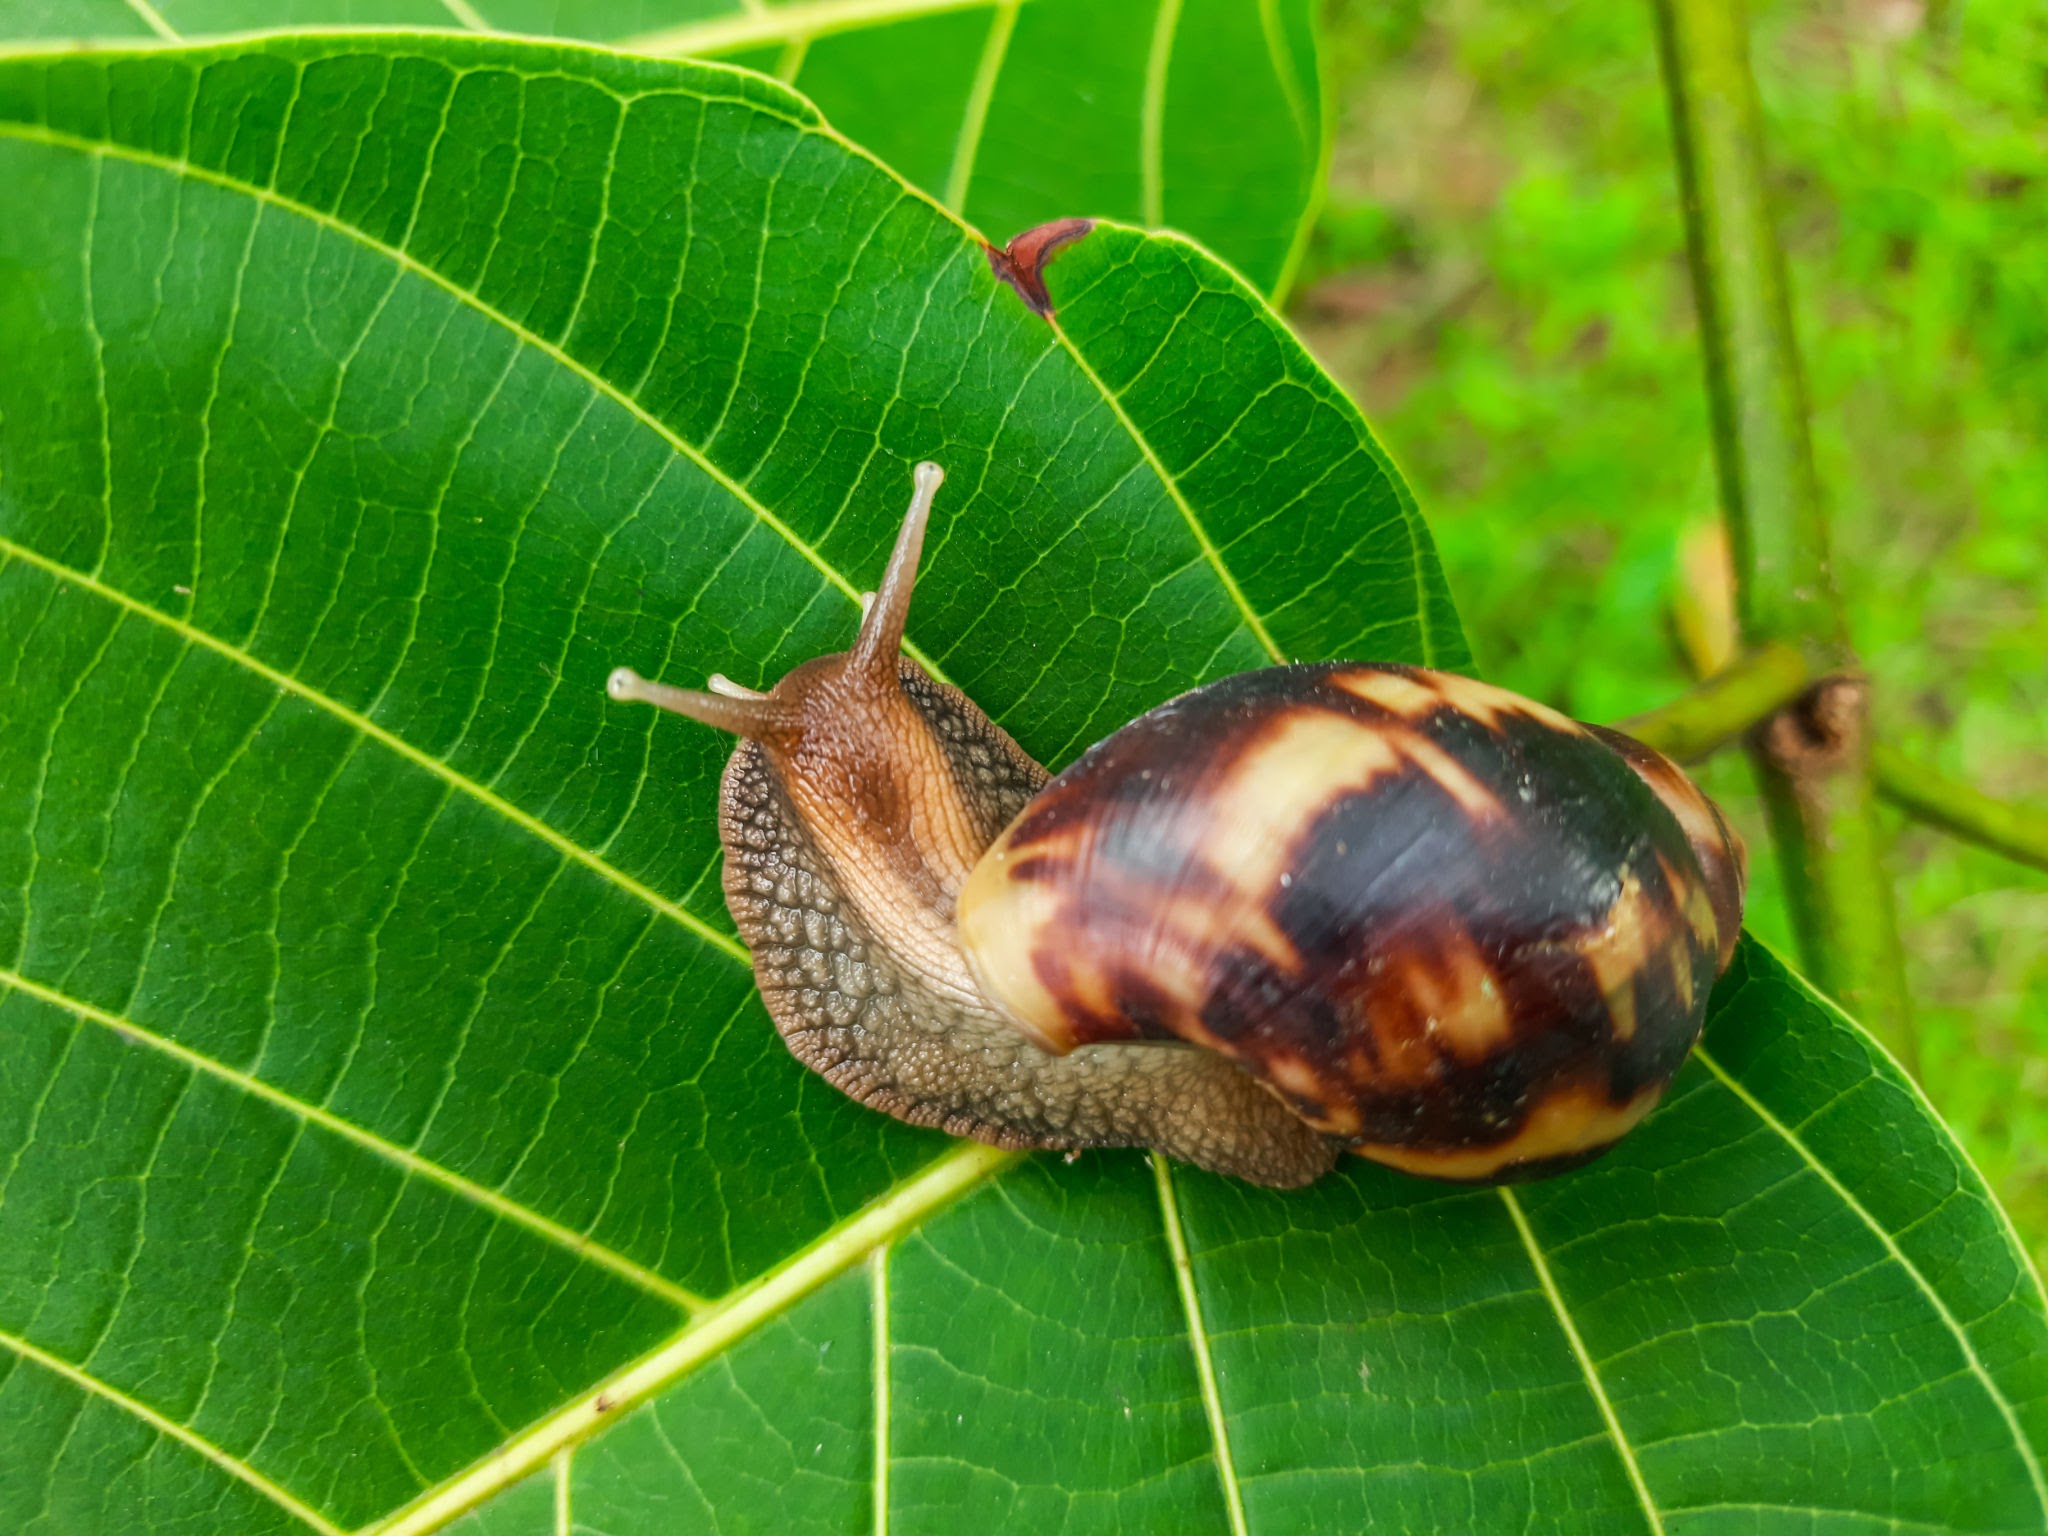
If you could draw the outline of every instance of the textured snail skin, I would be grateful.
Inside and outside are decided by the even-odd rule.
[[[818,744],[808,731],[800,751],[742,741],[724,775],[720,812],[727,903],[753,955],[757,983],[772,1019],[794,1055],[851,1097],[900,1119],[1011,1148],[1153,1147],[1183,1161],[1264,1184],[1291,1188],[1326,1173],[1340,1151],[1225,1058],[1186,1047],[1116,1044],[1055,1056],[1037,1047],[983,1000],[953,940],[954,903],[981,848],[917,847],[918,831],[952,818],[983,829],[982,847],[1045,781],[1045,773],[963,696],[904,659],[895,686],[905,707],[889,732],[832,742],[822,754],[839,772],[816,774]],[[859,717],[873,701],[832,697],[835,679],[821,677],[808,704],[836,723]],[[882,783],[906,790],[903,799],[866,793]],[[836,799],[820,785],[849,787],[851,799]]]
[[[710,694],[649,684],[621,668],[609,690],[741,734],[720,791],[725,892],[770,1015],[795,1056],[855,1099],[902,1119],[1016,1149],[1138,1146],[1257,1183],[1290,1188],[1318,1178],[1348,1148],[1414,1172],[1469,1181],[1533,1177],[1595,1156],[1648,1111],[1698,1034],[1710,980],[1731,952],[1741,907],[1741,846],[1685,775],[1649,749],[1464,678],[1393,667],[1285,667],[1223,680],[1172,701],[1113,734],[1054,781],[967,698],[898,652],[938,468],[919,465],[916,498],[852,651],[803,663],[765,695],[714,678]]]

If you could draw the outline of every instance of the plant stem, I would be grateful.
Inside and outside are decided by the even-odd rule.
[[[1795,646],[1774,643],[1736,658],[1730,665],[1679,698],[1617,723],[1615,727],[1683,763],[1704,758],[1791,704],[1812,684],[1813,675],[1805,656]]]
[[[1705,360],[1719,483],[1738,582],[1738,615],[1744,646],[1790,645],[1824,681],[1755,731],[1750,746],[1804,969],[1813,980],[1855,1011],[1911,1064],[1913,1045],[1895,917],[1868,766],[1868,687],[1860,678],[1829,568],[1828,530],[1814,467],[1784,266],[1768,207],[1759,105],[1749,62],[1745,7],[1737,0],[1654,0]]]
[[[1894,748],[1875,744],[1871,750],[1871,765],[1878,793],[1910,816],[2021,863],[2048,871],[2048,807],[2004,802],[1915,761]]]

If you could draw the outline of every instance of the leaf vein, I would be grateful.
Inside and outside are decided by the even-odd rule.
[[[1147,60],[1146,75],[1140,105],[1140,168],[1142,220],[1154,228],[1165,223],[1163,208],[1163,148],[1165,98],[1174,42],[1181,15],[1181,0],[1160,0]]]
[[[112,546],[113,530],[112,495],[113,465],[110,412],[105,354],[105,338],[98,322],[94,291],[95,248],[101,202],[104,194],[105,155],[97,152],[92,155],[92,189],[81,249],[81,279],[85,326],[92,339],[96,403],[100,433],[102,534],[99,552],[92,563],[95,574],[102,568]]]
[[[93,818],[100,840],[92,866],[96,875],[91,906],[79,940],[70,946],[69,964],[65,966],[59,982],[66,983],[96,955],[93,938],[103,932],[118,933],[122,925],[100,923],[100,905],[106,894],[105,870],[115,838],[117,811],[128,798],[135,767],[151,737],[157,715],[176,675],[191,652],[190,645],[182,645],[162,669],[147,706],[136,714],[134,735],[106,801],[105,810]]]
[[[892,1351],[888,1264],[890,1244],[884,1241],[867,1256],[871,1283],[874,1440],[873,1454],[872,1523],[873,1536],[889,1536],[890,1508]]]
[[[194,596],[188,606],[195,606],[205,591],[205,531],[209,501],[210,470],[214,451],[213,417],[219,401],[222,377],[228,355],[233,350],[242,317],[245,282],[252,261],[257,231],[261,223],[261,206],[250,208],[248,226],[237,262],[228,303],[229,317],[211,366],[207,396],[198,413],[200,435],[196,502],[193,518],[194,557],[191,584]]]
[[[557,1452],[586,1438],[628,1405],[639,1402],[712,1359],[881,1246],[1017,1161],[1017,1154],[970,1142],[940,1157],[784,1262],[695,1318],[670,1341],[540,1421],[520,1436],[360,1536],[424,1536],[545,1464]]]
[[[606,151],[604,169],[599,178],[600,205],[594,219],[576,295],[562,324],[558,345],[566,352],[583,311],[611,215],[611,192],[618,168],[618,154],[632,102],[615,101],[614,120],[610,139]]]
[[[1942,1322],[1953,1335],[1965,1362],[2003,1419],[2027,1472],[2039,1507],[2048,1516],[2048,1485],[2040,1459],[2025,1433],[2013,1405],[1985,1367],[1967,1331],[1919,1267],[1901,1249],[1894,1237],[1805,1144],[1793,1129],[1780,1120],[1702,1046],[1696,1046],[1693,1056],[1802,1159],[1843,1204],[1865,1225],[1914,1282]]]
[[[142,618],[150,620],[252,672],[331,715],[454,788],[474,798],[558,851],[692,932],[696,937],[741,963],[750,963],[745,947],[676,904],[446,763],[399,737],[345,705],[233,645],[61,563],[0,536],[0,553],[18,558],[63,581],[72,582]]]
[[[269,611],[275,587],[307,478],[318,455],[335,433],[337,414],[354,363],[399,286],[403,272],[394,272],[345,354],[338,363],[324,409],[324,418],[309,438],[293,472],[292,486],[278,523],[276,544],[265,564],[265,586],[240,645],[252,649]],[[334,593],[330,593],[318,619],[307,630],[309,648],[333,605]],[[307,308],[309,315],[315,307],[308,295]]]
[[[589,560],[579,564],[579,581],[567,605],[569,620],[556,650],[547,688],[521,732],[504,754],[503,766],[492,776],[493,785],[515,765],[552,707],[570,670],[568,663],[588,612],[590,587],[618,535],[637,521],[677,461],[670,457],[657,466],[643,491],[611,526],[606,528]],[[628,806],[611,833],[602,840],[598,851],[602,857],[619,831],[631,821],[647,778],[644,759]],[[565,775],[540,813],[544,819],[551,814],[571,781]],[[507,582],[518,560],[519,549],[524,541],[527,523],[523,520],[506,573]],[[495,637],[491,655],[495,662]]]
[[[406,1174],[437,1185],[596,1264],[687,1311],[702,1310],[705,1301],[628,1258],[448,1168],[398,1146],[329,1111],[307,1103],[266,1082],[229,1067],[121,1017],[8,969],[0,969],[0,985],[37,999],[111,1031],[128,1042],[148,1047],[335,1135],[401,1169]]]
[[[818,36],[889,21],[915,19],[950,11],[986,7],[998,0],[797,0],[765,10],[757,0],[743,0],[743,14],[696,21],[634,35],[615,45],[626,52],[704,56]]]
[[[1254,638],[1275,662],[1284,663],[1287,659],[1266,628],[1263,618],[1254,610],[1175,477],[1167,469],[1151,443],[1126,410],[1121,397],[1107,386],[1077,345],[1061,330],[1059,334],[1069,353],[1124,428],[1178,510]]]
[[[379,1389],[378,1358],[369,1338],[369,1288],[377,1273],[380,1248],[391,1222],[405,1198],[405,1180],[395,1182],[384,1211],[368,1236],[361,1276],[353,1290],[357,1358],[369,1381],[368,1401],[385,1429],[388,1445],[419,1486],[427,1486],[430,1481],[414,1459],[393,1416],[390,1405]]]
[[[344,1536],[343,1530],[243,1461],[190,1429],[89,1373],[11,1333],[0,1330],[0,1346],[68,1382],[90,1396],[102,1399],[205,1458],[324,1536]]]
[[[799,346],[802,356],[794,381],[788,390],[788,399],[773,432],[753,455],[756,466],[766,463],[775,456],[803,404],[814,366],[830,330],[834,313],[839,308],[864,256],[869,251],[894,212],[912,200],[900,196],[878,212],[864,233],[845,255],[842,269],[834,278],[830,297],[818,307],[816,333]],[[707,443],[716,438],[730,413],[731,405],[738,396],[747,359],[750,355],[754,326],[753,316],[758,314],[766,248],[771,235],[764,238],[755,276],[756,289],[739,367],[718,424],[706,436]],[[910,349],[907,343],[898,353],[898,390],[896,398],[900,398],[900,382]],[[925,288],[926,306],[944,271],[943,266]],[[821,545],[831,533],[830,523],[816,541]]]
[[[43,749],[39,754],[37,781],[29,801],[23,877],[19,889],[21,924],[12,964],[21,965],[27,955],[31,925],[30,920],[33,889],[41,864],[42,817],[47,804],[49,769],[56,756],[58,739],[67,716],[88,682],[104,662],[125,617],[117,612],[108,624],[92,657],[76,673],[69,688],[53,715]],[[49,584],[49,599],[33,627],[39,629],[54,607],[59,590],[56,584]],[[22,656],[28,653],[27,637],[23,637]]]
[[[1549,1264],[1513,1189],[1502,1185],[1496,1190],[1526,1251],[1539,1286],[1554,1313],[1569,1348],[1580,1369],[1651,1532],[1664,1536],[1662,1516],[1647,1486],[1634,1449],[1628,1439],[1598,1371],[1551,1272]]]
[[[161,40],[174,43],[181,41],[181,35],[173,28],[149,0],[126,0],[127,7]]]
[[[222,757],[218,766],[191,798],[191,805],[168,849],[163,885],[147,923],[145,936],[137,954],[135,981],[117,1011],[125,1011],[143,994],[164,917],[174,903],[188,848],[212,799],[233,771],[251,741],[274,716],[282,696],[274,696],[240,733],[240,738]]]
[[[1248,1536],[1247,1522],[1228,1431],[1228,1417],[1221,1398],[1190,1255],[1181,1221],[1171,1169],[1163,1156],[1154,1151],[1151,1156],[1165,1236],[1188,1329],[1188,1339],[1198,1377],[1203,1405],[1213,1442],[1216,1469],[1232,1536]]]
[[[965,204],[993,96],[1003,68],[1021,0],[998,0],[965,106],[941,201],[957,215],[964,216]]]
[[[417,639],[420,619],[442,549],[443,518],[450,490],[482,424],[495,407],[522,354],[516,347],[507,348],[504,364],[447,459],[447,467],[425,508],[429,519],[429,547],[421,564],[418,588],[406,600],[407,626],[382,685],[363,707],[365,716],[374,716],[408,662]],[[491,644],[481,669],[481,680],[463,718],[450,735],[451,744],[464,741],[488,688],[502,614],[504,580],[491,584],[496,605],[490,627]],[[569,433],[580,428],[588,407]]]
[[[792,136],[781,160],[766,177],[767,193],[763,209],[762,224],[755,246],[751,293],[747,306],[747,319],[742,329],[740,350],[720,413],[703,435],[707,449],[718,438],[730,416],[733,404],[739,397],[751,356],[760,310],[768,248],[775,235],[775,202],[790,162],[795,156],[800,139]]]
[[[860,591],[811,545],[704,453],[613,382],[431,266],[327,212],[259,185],[185,161],[176,160],[123,144],[99,142],[43,125],[0,123],[0,135],[74,150],[97,158],[114,157],[211,184],[295,214],[389,259],[403,273],[418,276],[502,327],[521,344],[540,352],[618,405],[702,471],[773,532],[851,602],[858,604]],[[943,673],[915,644],[906,641],[905,649],[943,682]],[[789,123],[751,101],[746,106]],[[804,133],[817,133],[816,128],[794,123]],[[845,143],[832,134],[820,134],[836,143]],[[723,100],[706,94],[705,101]]]
[[[257,1253],[257,1238],[269,1213],[270,1204],[296,1154],[309,1122],[295,1119],[289,1138],[279,1152],[273,1168],[258,1196],[232,1279],[216,1325],[208,1341],[209,1365],[199,1391],[194,1397],[190,1415],[194,1422],[203,1420],[224,1360],[223,1342],[239,1311],[242,1287]],[[272,1394],[273,1421],[283,1394]],[[252,1443],[259,1447],[267,1437],[270,1426]]]

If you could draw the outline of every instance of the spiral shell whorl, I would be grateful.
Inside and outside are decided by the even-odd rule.
[[[1468,1180],[1531,1176],[1598,1154],[1649,1110],[1694,1043],[1739,910],[1739,848],[1681,772],[1643,747],[1628,756],[1599,733],[1509,693],[1466,679],[1407,667],[1293,666],[1225,679],[1172,701],[1104,740],[1053,781],[985,855],[960,895],[961,944],[986,996],[1040,1045],[1057,1052],[1110,1040],[1184,1040],[1231,1056],[1316,1127],[1372,1157],[1415,1172]],[[1705,807],[1720,840],[1698,850],[1685,791]]]

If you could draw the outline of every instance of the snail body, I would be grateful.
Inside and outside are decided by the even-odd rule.
[[[1141,715],[1052,778],[967,698],[901,654],[902,629],[939,469],[926,463],[888,569],[850,652],[802,663],[764,695],[717,678],[702,694],[613,673],[611,696],[654,703],[741,736],[720,787],[725,892],[772,1019],[795,1055],[854,1098],[905,1120],[1016,1148],[1140,1146],[1257,1183],[1287,1187],[1313,1181],[1346,1149],[1421,1175],[1478,1182],[1534,1177],[1596,1157],[1646,1114],[1689,1052],[1740,925],[1741,843],[1683,772],[1645,746],[1474,680],[1409,667],[1347,664],[1277,667],[1211,682]]]

